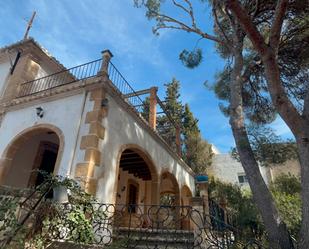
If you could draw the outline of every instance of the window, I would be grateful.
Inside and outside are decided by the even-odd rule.
[[[240,184],[248,183],[248,180],[245,174],[243,173],[239,174],[238,175],[238,180]]]

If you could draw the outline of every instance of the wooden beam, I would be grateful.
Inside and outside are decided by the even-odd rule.
[[[141,95],[149,94],[151,90],[151,88],[147,89],[137,91],[123,95],[124,98],[128,98]]]
[[[142,168],[148,169],[147,165],[145,164],[138,164],[140,165],[132,164],[125,164],[127,165],[123,165],[119,167],[123,169],[133,168],[137,170],[144,169]]]
[[[133,161],[129,160],[124,160],[126,161],[122,161],[120,162],[120,166],[123,165],[130,165],[143,164],[147,166],[147,165],[144,161],[140,161],[134,160]]]
[[[120,160],[131,160],[142,159],[142,160],[144,159],[139,156],[132,155],[134,156],[122,156]]]

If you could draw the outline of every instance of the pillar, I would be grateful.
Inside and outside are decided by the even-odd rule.
[[[160,203],[160,186],[158,180],[154,180],[152,181],[151,182],[151,203],[149,204],[154,205],[159,205]]]
[[[200,191],[200,196],[202,199],[203,200],[204,212],[207,215],[209,215],[209,205],[208,188],[208,182],[198,182],[197,184]]]
[[[179,126],[177,126],[176,129],[176,139],[175,144],[176,142],[176,148],[178,155],[182,156],[180,155],[182,154],[181,151],[181,131]]]
[[[156,87],[152,87],[150,90],[150,98],[149,115],[149,126],[153,129],[155,130],[156,128],[156,112],[157,98],[157,94],[158,88]]]
[[[80,145],[80,149],[85,151],[84,160],[83,162],[77,163],[75,173],[75,178],[80,179],[85,191],[89,193],[94,195],[96,193],[97,183],[97,179],[94,174],[97,167],[101,167],[101,155],[100,144],[103,139],[104,141],[105,129],[102,124],[102,120],[106,117],[108,110],[108,106],[102,106],[102,101],[106,99],[105,89],[101,88],[98,88],[90,91],[90,101],[94,101],[93,109],[86,113],[85,123],[89,125],[89,129],[88,134],[82,136]]]
[[[110,61],[113,56],[113,55],[110,50],[104,50],[100,53],[102,53],[102,63],[100,71],[98,73],[99,76],[104,75],[108,76],[108,66]]]

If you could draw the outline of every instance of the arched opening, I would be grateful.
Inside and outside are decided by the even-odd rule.
[[[161,227],[164,228],[168,227],[169,228],[178,229],[181,227],[180,204],[180,196],[178,183],[174,175],[168,172],[162,172],[160,180],[160,205],[165,211],[161,213],[159,218]]]
[[[160,203],[161,205],[180,206],[180,196],[178,183],[174,175],[168,172],[164,172],[161,176],[160,183]]]
[[[61,133],[58,129],[48,125],[44,126],[40,125],[26,130],[17,136],[7,147],[1,158],[0,168],[1,170],[0,184],[18,188],[26,188],[38,186],[44,181],[44,176],[43,172],[47,174],[57,174],[61,153],[63,149],[63,142]]]
[[[157,204],[158,194],[158,178],[156,173],[155,168],[149,157],[140,149],[136,147],[132,146],[127,148],[123,150],[120,156],[119,163],[118,180],[116,196],[116,203],[119,207],[124,205],[131,206],[126,210],[131,212],[144,212],[146,208],[145,205]]]

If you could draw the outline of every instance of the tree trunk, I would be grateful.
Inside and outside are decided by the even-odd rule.
[[[230,0],[226,2],[228,7],[236,17],[245,32],[252,43],[255,49],[261,57],[265,68],[265,75],[267,80],[268,88],[273,104],[281,117],[288,126],[294,135],[297,143],[301,168],[301,184],[302,188],[301,192],[302,202],[302,222],[299,243],[300,249],[309,249],[309,88],[307,84],[306,89],[306,97],[304,101],[304,110],[302,116],[297,110],[289,98],[286,93],[280,77],[280,72],[277,59],[277,52],[280,39],[280,34],[288,2],[287,0],[277,1],[276,14],[275,15],[271,30],[271,40],[267,43],[251,19],[247,12],[242,6],[238,0]]]
[[[270,245],[272,249],[291,249],[293,246],[288,232],[278,213],[272,196],[261,175],[257,161],[255,159],[248,137],[246,130],[243,111],[242,100],[242,84],[241,73],[243,66],[242,48],[239,47],[234,50],[234,65],[231,77],[230,88],[231,95],[230,104],[230,124],[232,128],[233,134],[242,165],[246,173],[253,195],[254,200],[260,212],[267,232]]]
[[[299,248],[302,249],[308,249],[309,247],[309,166],[308,168],[309,160],[309,150],[308,141],[304,141],[303,137],[296,140],[298,141],[297,142],[298,148],[301,167],[301,184],[302,190],[301,188],[302,210],[302,221],[299,242]],[[307,127],[307,131],[309,131],[309,127]]]
[[[295,137],[297,144],[301,169],[301,183],[302,191],[301,189],[302,209],[302,222],[299,240],[299,249],[309,249],[309,93],[307,87],[307,95],[304,102],[303,116],[299,114],[294,106],[290,107],[291,103],[287,98],[286,93],[282,90],[283,88],[280,77],[280,72],[277,60],[272,51],[268,51],[262,58],[265,69],[265,73],[268,85],[268,87],[273,103],[282,119],[283,119],[290,129]]]

